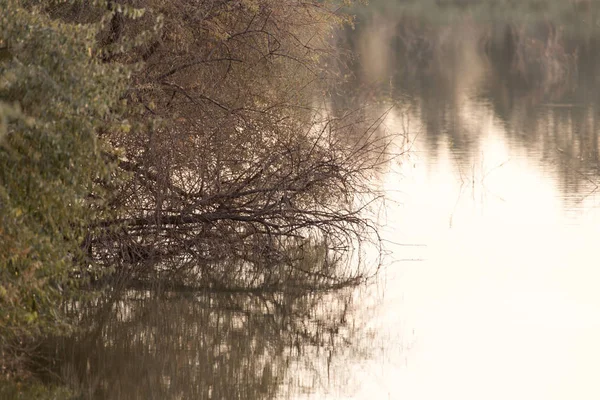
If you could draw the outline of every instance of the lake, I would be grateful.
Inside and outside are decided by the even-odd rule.
[[[92,334],[62,341],[45,356],[55,359],[43,373],[50,379],[58,378],[78,388],[89,399],[441,399],[600,399],[600,301],[597,239],[600,233],[600,147],[599,143],[600,43],[595,2],[564,2],[545,7],[534,1],[507,8],[485,6],[486,2],[374,2],[370,10],[361,10],[355,27],[340,34],[340,45],[349,46],[359,55],[348,63],[349,78],[333,103],[388,111],[379,131],[393,135],[395,148],[405,151],[383,165],[374,184],[386,197],[377,215],[386,254],[378,276],[369,285],[307,296],[272,293],[186,293],[157,295],[134,290],[117,299],[99,299],[89,316]]]

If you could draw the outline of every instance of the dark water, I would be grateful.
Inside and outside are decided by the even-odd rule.
[[[80,389],[85,398],[112,399],[344,399],[600,399],[600,290],[597,240],[600,236],[599,153],[600,36],[595,31],[595,2],[564,2],[555,7],[512,10],[469,9],[466,2],[422,2],[429,6],[387,7],[374,0],[374,11],[360,17],[355,30],[346,33],[345,40],[360,56],[351,66],[354,76],[336,101],[343,105],[380,104],[382,110],[394,104],[381,130],[398,135],[397,146],[411,151],[386,165],[376,185],[384,190],[388,199],[380,220],[389,255],[377,284],[348,291],[300,296],[268,294],[171,294],[159,297],[145,292],[131,292],[118,301],[100,301],[89,313],[90,334],[63,343],[47,357],[57,359],[45,373],[48,379],[60,379]]]
[[[119,300],[103,299],[85,308],[82,325],[92,328],[80,337],[57,340],[41,358],[53,361],[39,374],[52,381],[58,379],[66,383],[86,398],[111,399],[260,399],[290,397],[337,385],[340,390],[347,390],[347,381],[338,381],[342,376],[337,370],[335,378],[331,375],[342,359],[352,362],[358,358],[368,358],[371,350],[361,335],[369,329],[352,316],[356,309],[354,292],[341,289],[333,294],[292,295],[288,294],[167,293],[159,296],[152,292],[130,291],[119,295]]]

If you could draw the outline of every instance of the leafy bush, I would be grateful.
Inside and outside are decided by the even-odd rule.
[[[0,0],[0,139],[0,353],[0,363],[6,368],[14,367],[8,354],[12,347],[40,333],[67,329],[68,324],[59,311],[59,303],[73,294],[78,282],[78,260],[85,227],[92,216],[92,206],[101,196],[96,182],[108,178],[112,168],[102,159],[103,147],[96,135],[98,129],[118,122],[111,110],[117,107],[127,76],[124,69],[115,64],[101,63],[95,55],[98,25],[74,25],[50,18],[39,7],[30,7],[21,0]]]

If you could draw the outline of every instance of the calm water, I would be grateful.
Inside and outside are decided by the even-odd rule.
[[[600,207],[599,121],[600,68],[594,56],[600,53],[600,38],[593,32],[574,32],[571,24],[544,14],[528,24],[510,20],[480,21],[468,14],[443,22],[397,11],[367,15],[347,37],[361,57],[352,67],[356,77],[346,88],[356,103],[395,104],[381,129],[399,134],[396,145],[411,151],[387,164],[374,184],[384,190],[388,199],[379,218],[389,254],[377,283],[351,291],[303,297],[273,295],[195,294],[160,297],[133,291],[121,300],[100,302],[89,317],[96,328],[93,335],[67,342],[53,355],[61,355],[47,373],[82,388],[88,398],[115,399],[346,399],[600,399],[600,271],[599,267]]]

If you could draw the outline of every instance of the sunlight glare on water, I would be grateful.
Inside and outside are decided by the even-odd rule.
[[[496,65],[456,28],[441,28],[448,42],[456,31],[456,56],[445,53],[430,63],[440,63],[440,70],[416,72],[410,83],[401,81],[393,88],[398,105],[385,120],[386,132],[405,132],[410,151],[392,164],[378,182],[388,198],[381,219],[382,235],[391,254],[376,291],[381,300],[377,312],[368,311],[379,338],[383,349],[368,359],[358,359],[353,366],[343,365],[340,370],[351,371],[360,389],[338,395],[335,390],[317,392],[315,398],[414,399],[600,399],[600,301],[597,239],[600,233],[600,199],[597,194],[598,171],[597,106],[582,92],[585,85],[554,94],[535,87],[522,93],[497,77],[503,67]],[[381,58],[389,67],[373,71],[379,46],[370,48],[364,74],[380,77],[384,70],[393,75],[395,61],[404,74],[402,54],[396,61],[388,54]],[[381,26],[383,18],[377,17],[378,30],[364,29],[365,35],[384,35],[369,41],[394,40],[390,29]],[[395,29],[402,35],[402,24],[398,22]]]
[[[415,342],[406,364],[385,369],[385,379],[379,389],[393,398],[418,399],[457,398],[465,399],[496,398],[528,399],[599,398],[600,390],[596,380],[600,347],[596,339],[600,333],[600,295],[597,290],[600,274],[595,261],[598,226],[588,222],[597,214],[593,210],[574,220],[565,212],[557,178],[537,161],[505,142],[493,123],[482,125],[481,149],[471,166],[458,163],[450,152],[440,154],[434,163],[416,141],[410,160],[386,176],[385,185],[391,197],[396,197],[396,206],[388,208],[387,235],[393,242],[424,244],[414,254],[423,261],[393,263],[387,284],[386,309],[391,312],[402,303],[403,314],[397,322],[415,327]],[[399,246],[395,249],[398,258],[406,258],[407,247]]]

